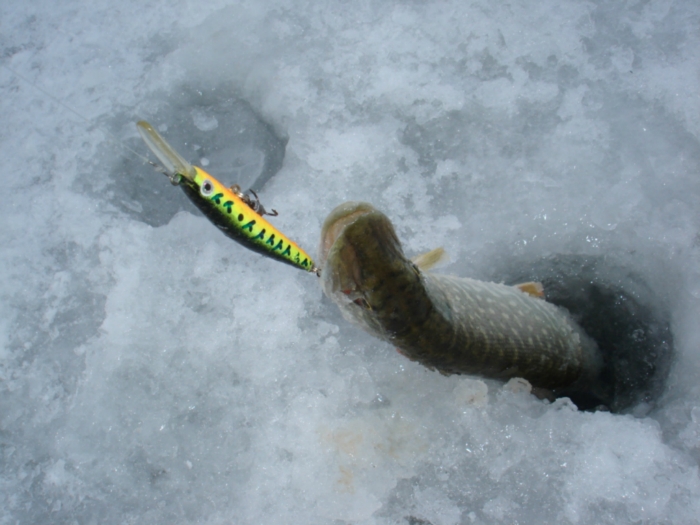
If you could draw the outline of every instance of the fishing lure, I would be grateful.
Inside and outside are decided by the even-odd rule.
[[[205,216],[227,236],[253,251],[309,272],[320,274],[320,269],[316,267],[311,257],[296,244],[264,218],[265,214],[273,216],[278,213],[274,210],[269,214],[262,206],[254,192],[254,199],[243,193],[237,185],[228,188],[202,169],[189,163],[173,149],[147,121],[139,121],[136,125],[141,136],[151,150],[161,162],[172,184],[180,186],[191,201],[203,212]]]

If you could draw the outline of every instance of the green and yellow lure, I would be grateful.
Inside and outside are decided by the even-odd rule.
[[[241,192],[237,186],[227,187],[200,168],[190,164],[174,150],[148,122],[139,121],[137,125],[139,132],[146,143],[163,165],[172,183],[181,187],[190,200],[203,212],[206,217],[226,235],[251,250],[309,272],[321,273],[309,255],[262,216],[264,212],[257,202]]]

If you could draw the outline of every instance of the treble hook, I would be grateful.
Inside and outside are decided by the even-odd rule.
[[[277,216],[278,212],[274,209],[271,209],[268,213],[260,201],[256,192],[251,189],[247,190],[254,196],[254,199],[250,197],[247,193],[242,192],[239,184],[235,184],[228,188],[239,197],[252,209],[261,216],[267,215],[272,216]]]

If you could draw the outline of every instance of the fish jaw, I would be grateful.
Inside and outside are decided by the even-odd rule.
[[[386,216],[367,203],[349,202],[339,206],[327,217],[322,230],[319,256],[323,268],[321,284],[325,294],[338,305],[345,318],[359,325],[369,333],[394,343],[405,331],[413,329],[425,321],[427,313],[422,305],[427,304],[419,270],[404,255],[392,224]],[[405,304],[405,297],[415,298],[411,305]]]
[[[368,203],[351,201],[342,204],[336,207],[328,216],[325,220],[322,228],[319,247],[319,261],[324,267],[330,250],[334,243],[342,233],[345,227],[362,215],[376,211],[374,207]]]

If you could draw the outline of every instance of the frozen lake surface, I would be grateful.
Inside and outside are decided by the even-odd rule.
[[[361,1],[334,2],[284,1],[26,2],[7,0],[0,7],[0,148],[4,165],[0,233],[0,523],[382,524],[700,524],[700,104],[700,4],[685,0],[461,2]],[[470,377],[443,377],[403,358],[394,349],[346,323],[312,276],[252,253],[222,236],[183,196],[139,157],[148,153],[133,124],[147,119],[187,158],[224,182],[255,188],[266,206],[280,211],[273,223],[314,254],[324,216],[344,200],[368,200],[391,218],[409,256],[443,245],[452,262],[440,272],[499,281],[545,271],[542,261],[587,261],[582,276],[638,298],[670,323],[675,353],[664,388],[623,413],[581,412],[566,399],[544,402],[512,386]]]

